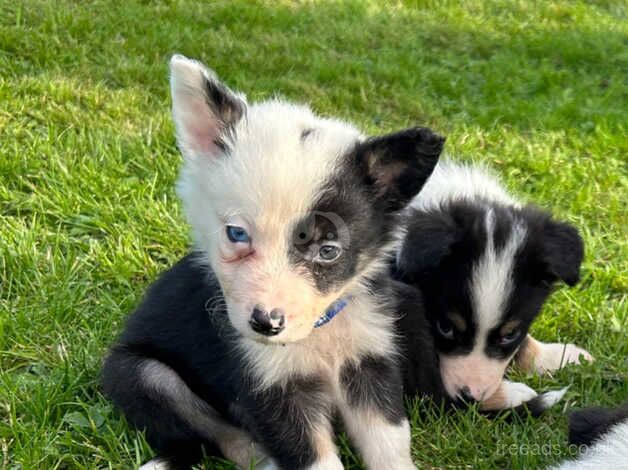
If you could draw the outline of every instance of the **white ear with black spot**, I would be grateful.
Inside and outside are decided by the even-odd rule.
[[[224,151],[225,147],[224,137],[242,117],[246,111],[246,102],[244,96],[233,92],[220,81],[215,73],[199,62],[180,55],[174,55],[170,61],[170,81],[172,100],[172,110],[179,147],[185,158],[193,158],[218,155]]]

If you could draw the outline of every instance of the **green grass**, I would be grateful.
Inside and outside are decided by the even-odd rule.
[[[97,376],[103,355],[152,278],[186,252],[189,237],[173,189],[179,162],[169,115],[167,59],[175,51],[204,60],[230,84],[257,100],[278,93],[292,100],[308,102],[319,112],[353,120],[370,133],[381,133],[412,124],[425,124],[448,135],[448,152],[486,161],[503,175],[511,189],[580,227],[588,248],[581,282],[575,289],[558,289],[532,330],[540,339],[573,341],[589,349],[598,359],[593,365],[568,368],[548,378],[514,376],[541,390],[572,384],[565,401],[540,419],[488,420],[472,410],[446,415],[436,412],[419,417],[413,408],[413,457],[422,467],[471,468],[533,468],[555,462],[567,456],[565,409],[593,404],[613,405],[628,399],[627,284],[627,114],[628,26],[624,1],[466,2],[407,1],[379,7],[380,2],[189,2],[183,1],[141,2],[0,0],[0,469],[130,468],[153,455],[141,435],[131,430],[100,394]],[[348,468],[360,468],[355,454],[341,439],[342,456]]]

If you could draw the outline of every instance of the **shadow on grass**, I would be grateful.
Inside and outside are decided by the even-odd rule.
[[[626,34],[616,26],[613,8],[591,7],[588,16],[583,19],[582,6],[565,4],[534,9],[499,3],[470,3],[468,7],[418,1],[419,6],[381,8],[365,2],[272,5],[247,2],[218,2],[212,5],[182,2],[149,4],[126,2],[112,7],[109,2],[67,3],[55,6],[32,0],[10,8],[0,45],[11,77],[41,75],[45,80],[60,74],[117,88],[133,87],[145,91],[163,108],[167,99],[167,59],[174,51],[202,59],[230,83],[259,99],[277,91],[292,99],[311,102],[321,111],[357,119],[373,127],[398,121],[440,123],[459,119],[488,129],[500,124],[520,128],[564,129],[573,127],[587,133],[600,124],[614,129],[622,124],[623,69],[628,62],[625,47]]]

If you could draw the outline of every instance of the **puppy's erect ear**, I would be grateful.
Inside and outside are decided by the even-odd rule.
[[[365,182],[369,187],[377,202],[382,204],[387,210],[396,211],[404,207],[420,190],[432,172],[437,162],[446,139],[428,129],[416,127],[399,132],[379,137],[370,138],[358,145],[355,154],[356,162]]]
[[[214,73],[199,62],[187,58],[181,55],[174,55],[170,61],[170,80],[172,99],[172,110],[177,136],[177,142],[185,158],[194,158],[202,156],[214,156],[224,151],[225,146],[224,137],[242,117],[246,111],[246,103],[244,97],[233,92],[218,80]]]
[[[541,259],[545,271],[551,281],[558,279],[563,281],[570,286],[574,285],[578,282],[580,269],[584,254],[584,248],[583,241],[576,229],[572,226],[566,223],[558,222],[548,219],[543,229],[543,235]]]
[[[430,270],[435,268],[450,254],[455,243],[459,241],[462,230],[459,225],[449,213],[436,209],[429,211],[413,210],[409,212],[406,231],[401,247],[397,253],[395,276],[399,280],[410,283],[416,282],[423,275],[429,275]]]

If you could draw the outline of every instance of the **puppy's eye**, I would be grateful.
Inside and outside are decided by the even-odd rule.
[[[498,340],[498,344],[501,346],[507,346],[511,344],[519,338],[520,334],[521,333],[519,329],[515,329],[510,332],[499,337]]]
[[[447,339],[453,339],[454,335],[454,329],[453,324],[448,320],[442,319],[437,321],[436,326],[439,334],[443,337]]]
[[[341,248],[335,245],[327,245],[323,245],[319,250],[319,252],[314,261],[327,262],[331,262],[335,260],[340,256],[341,252]]]
[[[249,235],[245,229],[241,227],[230,225],[226,225],[226,231],[228,239],[233,243],[248,243],[251,241]]]

